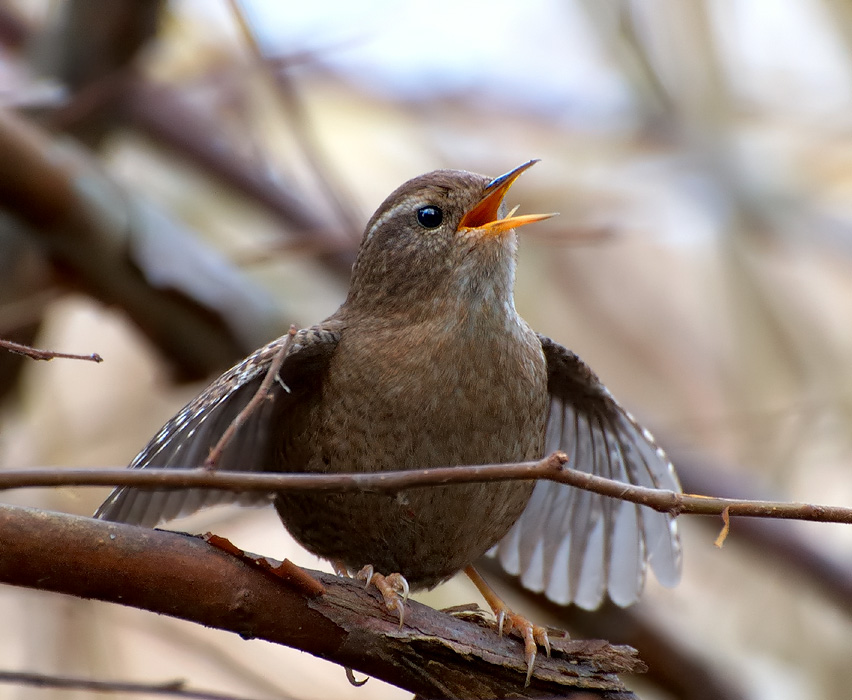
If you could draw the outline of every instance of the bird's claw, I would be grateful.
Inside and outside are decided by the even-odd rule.
[[[498,636],[503,637],[505,619],[506,617],[506,609],[500,609],[496,616],[496,619],[498,627]]]
[[[405,577],[398,573],[393,573],[386,577],[386,579],[397,592],[402,595],[402,600],[403,604],[407,603],[410,591],[410,587]]]
[[[547,656],[551,656],[551,648],[546,628],[534,624],[523,616],[507,609],[501,609],[497,611],[498,633],[506,632],[506,634],[516,633],[524,641],[524,655],[527,666],[527,671],[525,683],[525,687],[530,684],[539,645],[544,648]]]
[[[467,566],[464,571],[484,597],[496,618],[498,635],[515,633],[523,639],[525,651],[524,655],[527,666],[525,687],[529,685],[531,679],[537,653],[538,646],[542,646],[550,658],[551,649],[547,631],[544,627],[534,624],[525,617],[514,612],[507,605],[484,580],[473,566]]]
[[[330,562],[334,571],[337,576],[351,578],[350,573],[347,567],[341,560],[337,559],[331,559]]]
[[[365,583],[365,588],[368,588],[373,578],[374,574],[374,567],[371,565],[365,565],[362,569],[358,571],[354,578],[357,580],[363,580]]]
[[[529,685],[537,655],[538,646],[544,647],[547,656],[551,657],[551,648],[547,631],[544,627],[534,624],[524,617],[512,611],[503,605],[495,610],[498,635],[516,633],[524,642],[524,655],[527,667],[525,687]]]
[[[356,579],[365,581],[365,588],[372,584],[380,591],[388,611],[397,611],[399,616],[399,630],[404,625],[405,609],[410,590],[407,580],[400,573],[393,573],[386,576],[374,572],[373,565],[366,565],[356,575]]]

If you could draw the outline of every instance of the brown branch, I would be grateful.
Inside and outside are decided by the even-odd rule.
[[[320,572],[309,572],[325,586],[325,595],[306,595],[300,586],[290,586],[197,537],[0,504],[0,582],[124,604],[296,648],[381,679],[426,697],[573,697],[632,698],[615,674],[642,670],[633,650],[598,641],[553,640],[554,658],[538,658],[530,688],[523,688],[525,667],[520,641],[498,636],[491,626],[454,617],[409,600],[404,628],[398,629],[398,616],[387,611],[379,596],[356,582]]]
[[[7,340],[0,339],[0,348],[4,348],[10,352],[29,357],[35,360],[40,360],[49,361],[55,358],[74,359],[94,362],[99,363],[104,360],[98,353],[92,353],[88,355],[73,354],[47,350],[39,349],[26,345]]]
[[[198,241],[195,235],[110,179],[83,149],[55,138],[12,113],[0,109],[0,205],[20,229],[43,245],[51,261],[70,283],[80,287],[104,303],[122,307],[185,377],[201,377],[227,366],[270,338],[280,334],[281,318],[270,296],[223,259]]]
[[[296,325],[291,325],[287,337],[276,353],[270,366],[260,386],[253,397],[230,423],[211,451],[204,463],[204,468],[210,470],[215,469],[217,462],[237,431],[260,405],[262,402],[266,401],[273,383],[277,377],[293,338],[297,332]]]
[[[114,0],[105,4],[75,1],[62,3],[50,14],[47,26],[36,35],[29,45],[28,57],[36,74],[51,76],[68,88],[69,97],[59,109],[45,116],[54,128],[62,129],[90,147],[98,145],[118,126],[120,107],[131,76],[136,72],[137,59],[144,49],[156,36],[164,2],[160,0],[141,2],[137,0]]]
[[[0,9],[0,44],[10,49],[19,50],[25,47],[32,34],[31,28],[23,18],[20,12],[8,7],[4,4]]]
[[[179,680],[156,683],[137,683],[122,681],[109,681],[27,672],[0,671],[0,683],[5,683],[37,687],[112,693],[116,692],[160,695],[197,700],[244,700],[235,696],[205,691],[196,691],[184,688],[184,682]]]
[[[735,527],[736,543],[771,557],[786,571],[799,576],[805,582],[818,588],[848,616],[852,617],[852,562],[840,552],[834,552],[789,522],[752,518],[739,520]],[[737,496],[739,500],[773,494],[774,487],[751,475],[741,466],[727,464],[708,457],[703,457],[689,450],[668,450],[676,466],[683,486],[693,493],[713,492],[725,497]]]
[[[318,259],[341,277],[348,279],[358,243],[349,237],[337,235],[328,222],[315,211],[292,183],[286,181],[279,172],[273,178],[263,166],[244,157],[218,123],[202,110],[196,108],[181,96],[179,90],[124,71],[121,84],[109,94],[97,94],[98,99],[121,99],[121,118],[129,125],[203,170],[206,174],[263,206],[298,238],[310,245],[316,244]],[[0,6],[0,43],[17,49],[32,41],[37,34],[17,15]],[[101,93],[110,86],[93,84],[94,93]],[[74,106],[80,108],[79,95],[74,96]],[[140,13],[148,12],[148,8],[139,8]]]
[[[553,619],[556,623],[569,629],[578,636],[600,636],[618,644],[625,644],[639,649],[648,669],[643,678],[659,688],[663,696],[685,700],[747,700],[754,695],[745,690],[742,675],[731,672],[729,667],[717,659],[708,659],[696,645],[684,644],[684,629],[673,622],[672,609],[662,610],[644,601],[624,609],[608,601],[595,611],[587,611],[575,606],[564,606],[551,601],[542,593],[535,593],[518,585],[517,578],[504,571],[495,558],[483,557],[475,564],[492,584],[499,582],[511,590],[514,599],[520,600],[530,617]]]
[[[124,115],[129,125],[202,170],[208,176],[248,197],[268,210],[298,239],[319,246],[318,260],[341,277],[348,279],[355,257],[356,243],[335,232],[334,228],[296,191],[296,187],[279,174],[274,178],[259,164],[251,161],[238,151],[221,127],[209,115],[193,107],[174,89],[139,79],[125,96]]]
[[[731,516],[771,518],[852,524],[852,508],[778,501],[744,500],[685,494],[632,485],[578,471],[565,466],[569,459],[564,453],[556,452],[541,461],[485,465],[461,466],[366,474],[344,473],[334,474],[215,472],[204,469],[144,469],[140,470],[74,469],[8,470],[0,473],[0,490],[31,487],[80,486],[125,486],[155,490],[181,488],[209,488],[243,492],[252,491],[278,491],[357,492],[391,493],[404,489],[439,485],[507,480],[546,479],[603,495],[647,506],[657,511],[674,514],[720,515],[726,508]]]

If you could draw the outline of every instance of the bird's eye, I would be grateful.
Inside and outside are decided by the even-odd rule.
[[[417,210],[417,220],[419,224],[428,229],[434,229],[440,226],[443,221],[443,212],[440,208],[433,206],[425,206]]]

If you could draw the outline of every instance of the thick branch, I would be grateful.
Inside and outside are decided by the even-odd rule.
[[[189,377],[204,376],[227,365],[282,331],[280,317],[270,297],[214,252],[199,243],[189,231],[112,181],[80,148],[54,138],[10,112],[0,111],[0,207],[20,226],[45,246],[53,263],[72,281],[106,304],[123,307],[146,334]]]
[[[684,494],[632,485],[567,468],[568,457],[563,453],[557,452],[540,461],[488,465],[460,466],[380,473],[319,474],[215,472],[204,469],[144,469],[138,470],[68,469],[13,470],[0,472],[0,490],[16,488],[68,486],[125,486],[153,490],[183,488],[210,488],[241,492],[256,491],[277,492],[281,491],[368,492],[393,493],[403,489],[436,485],[512,480],[546,479],[677,515],[684,514],[719,515],[727,510],[730,516],[744,516],[852,524],[852,508],[776,501],[744,500]]]
[[[297,648],[382,679],[426,697],[575,697],[580,688],[594,697],[631,698],[615,674],[642,669],[631,649],[610,647],[606,642],[555,640],[554,659],[538,658],[531,686],[523,689],[525,670],[522,646],[517,640],[498,637],[494,630],[409,601],[404,628],[398,629],[398,616],[388,612],[375,594],[352,581],[317,572],[309,572],[323,583],[325,593],[317,596],[301,585],[289,584],[197,537],[12,506],[0,506],[0,582],[124,604]]]

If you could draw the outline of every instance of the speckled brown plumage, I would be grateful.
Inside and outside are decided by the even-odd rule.
[[[408,342],[398,342],[399,328],[369,319],[357,319],[358,331],[344,332],[323,380],[322,398],[312,403],[304,432],[290,437],[284,447],[284,461],[317,472],[361,472],[535,459],[543,453],[546,408],[546,364],[536,337],[526,326],[500,330],[500,342],[484,347],[473,338],[446,338],[454,331],[428,323],[407,331]],[[522,481],[407,490],[393,496],[370,494],[281,494],[275,499],[279,514],[293,535],[309,549],[322,556],[344,562],[352,571],[372,563],[379,572],[401,572],[414,588],[431,587],[475,560],[502,538],[521,513],[532,491],[532,484]]]
[[[462,215],[476,204],[489,179],[469,174],[461,181],[458,173],[439,173],[411,181],[392,194],[372,219],[353,275],[352,292],[333,320],[343,331],[324,375],[321,395],[311,402],[303,432],[287,436],[281,451],[282,462],[316,472],[366,472],[534,459],[542,454],[547,405],[545,360],[537,337],[505,301],[511,298],[514,235],[482,240],[473,237],[461,246],[453,234]],[[518,518],[532,493],[532,483],[506,482],[402,491],[394,497],[372,494],[280,494],[274,504],[291,533],[312,552],[345,563],[353,572],[370,563],[380,572],[400,572],[414,588],[430,587],[458,572],[498,542]],[[447,234],[424,232],[410,213],[426,202],[444,209]],[[503,287],[488,296],[481,292],[498,278]]]
[[[566,451],[576,468],[635,483],[678,489],[677,481],[665,455],[576,355],[531,330],[515,311],[513,295],[517,227],[542,217],[506,217],[502,195],[527,164],[496,180],[462,171],[435,171],[406,182],[386,199],[367,225],[346,301],[331,318],[294,336],[269,400],[241,429],[218,461],[221,469],[329,472],[361,472],[531,460],[557,448]],[[634,601],[641,590],[648,562],[664,583],[674,583],[679,575],[680,549],[672,518],[647,509],[549,483],[508,482],[411,489],[395,495],[279,493],[273,501],[286,527],[307,549],[356,570],[368,563],[381,573],[403,573],[413,588],[431,587],[464,568],[494,546],[501,563],[527,586],[558,600],[595,608],[606,595],[623,605]],[[283,340],[278,339],[227,372],[169,422],[130,466],[196,467],[258,387]],[[256,503],[264,498],[206,491],[144,492],[118,488],[99,510],[98,517],[150,525],[223,501]]]

